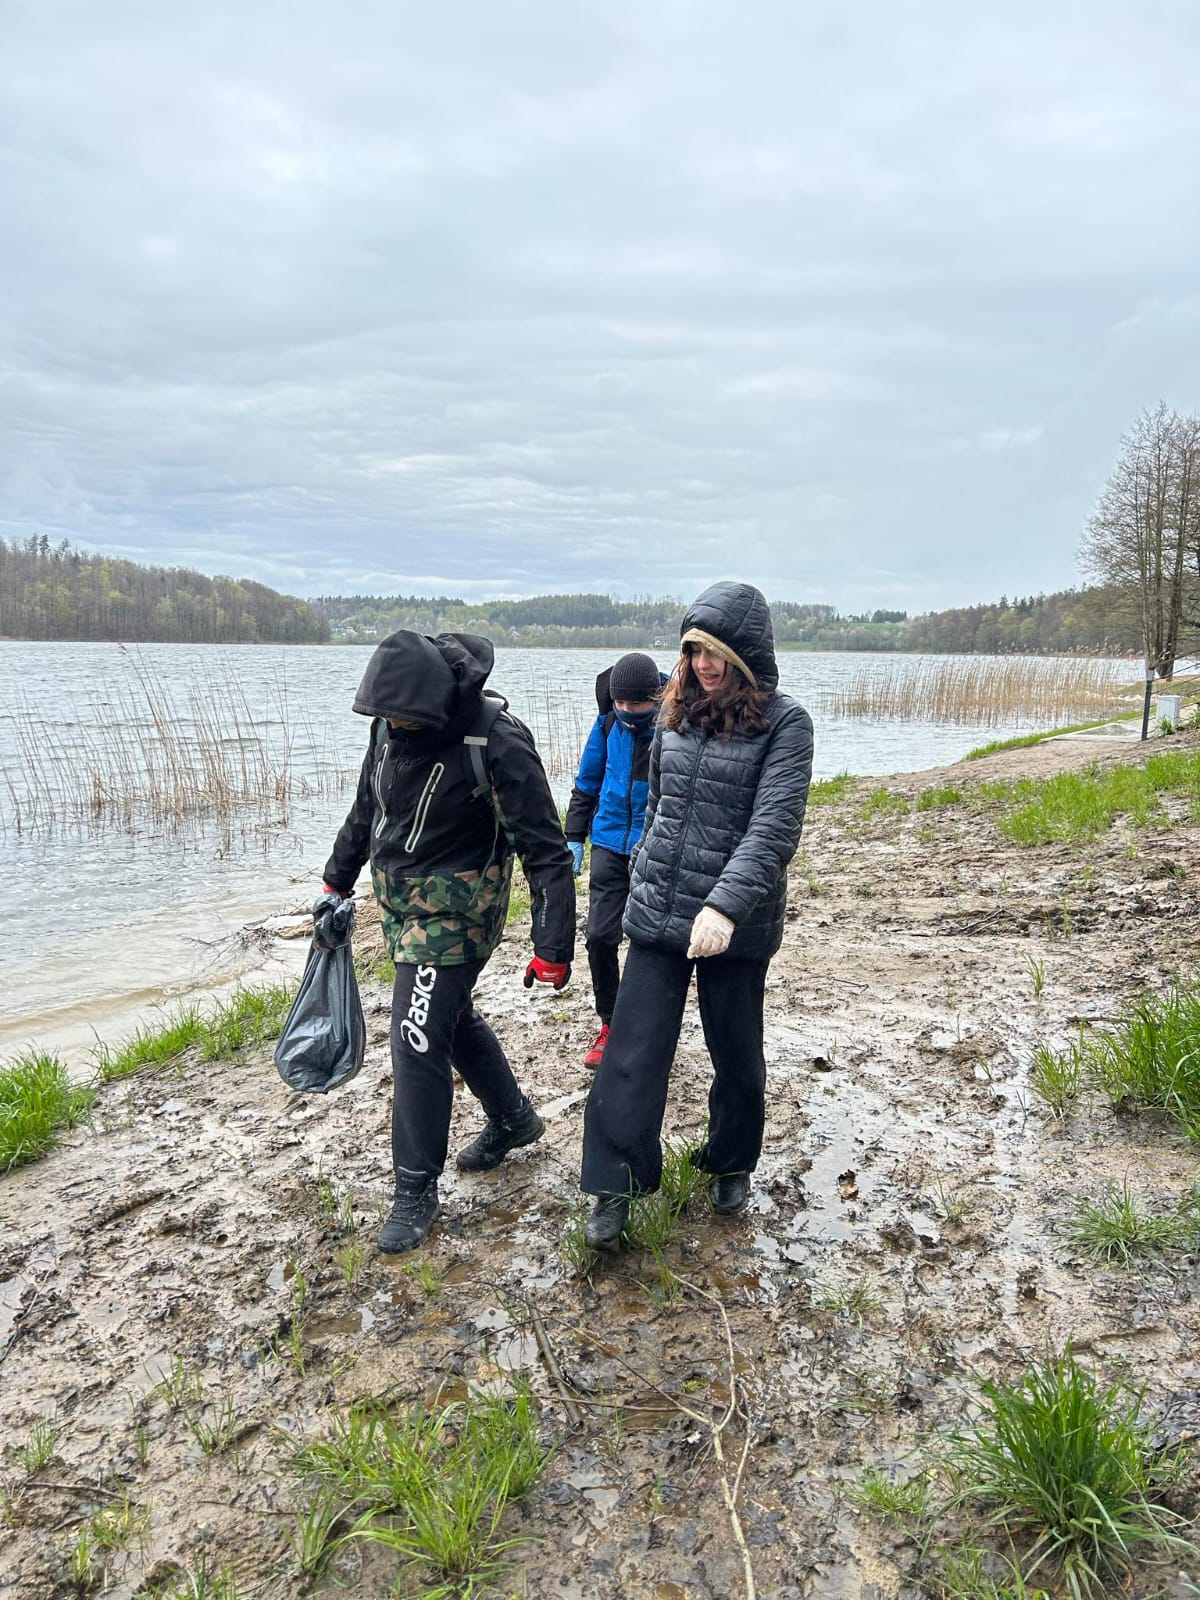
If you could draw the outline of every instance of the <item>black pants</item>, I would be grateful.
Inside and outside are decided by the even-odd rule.
[[[602,1023],[611,1023],[620,979],[618,950],[622,937],[622,920],[630,884],[630,862],[627,856],[592,845],[589,873],[589,903],[585,937],[596,1010]]]
[[[484,962],[452,966],[397,964],[393,995],[391,1049],[393,1069],[392,1144],[394,1169],[397,1181],[439,1176],[446,1162],[453,1093],[452,1066],[456,1068],[489,1117],[504,1117],[519,1110],[523,1096],[496,1035],[472,1004],[472,992]]]
[[[765,1113],[765,1065],[763,1053],[763,999],[767,964],[722,956],[693,961],[678,953],[630,942],[604,1057],[594,1078],[585,1111],[581,1188],[590,1193],[638,1194],[658,1189],[662,1171],[661,1131],[669,1080],[693,967],[696,973],[701,1021],[715,1073],[710,1091],[708,1137],[696,1160],[701,1169],[715,1173],[752,1171],[760,1155]]]

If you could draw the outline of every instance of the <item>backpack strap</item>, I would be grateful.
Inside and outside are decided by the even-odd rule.
[[[470,799],[475,800],[491,794],[492,786],[487,764],[486,753],[491,730],[499,715],[507,708],[508,702],[501,696],[485,690],[475,717],[463,740],[463,749],[468,783],[472,785]]]

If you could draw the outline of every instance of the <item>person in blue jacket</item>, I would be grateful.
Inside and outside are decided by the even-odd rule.
[[[597,678],[596,694],[599,711],[582,755],[567,813],[565,831],[577,878],[581,872],[586,839],[591,836],[589,907],[585,935],[596,1010],[601,1026],[584,1059],[586,1066],[596,1067],[603,1057],[620,977],[618,950],[622,937],[622,920],[630,882],[630,857],[642,833],[648,794],[649,759],[659,695],[667,680],[649,656],[635,651],[625,655]]]

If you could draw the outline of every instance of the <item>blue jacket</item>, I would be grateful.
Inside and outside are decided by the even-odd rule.
[[[649,759],[653,738],[653,725],[636,734],[619,723],[614,712],[597,716],[583,753],[568,807],[565,829],[567,840],[583,841],[590,833],[593,845],[628,857],[641,836],[648,796]]]

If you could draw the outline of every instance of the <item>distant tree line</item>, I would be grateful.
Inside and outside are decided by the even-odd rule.
[[[20,542],[0,540],[0,637],[40,640],[218,643],[320,643],[330,639],[329,623],[305,601],[287,596],[251,580],[207,576],[187,569],[156,567],[79,551],[65,541],[53,545],[44,533]]]
[[[845,616],[828,604],[775,601],[771,605],[775,637],[782,646],[814,650],[877,650],[961,653],[1052,653],[1127,654],[1138,650],[1138,628],[1128,595],[1115,586],[1097,586],[946,610],[910,618],[903,610],[881,609]],[[675,598],[622,601],[599,595],[545,595],[522,600],[471,603],[448,597],[319,597],[311,603],[329,619],[334,640],[368,644],[401,627],[425,633],[457,630],[481,633],[496,640],[525,646],[674,647],[685,605]]]

